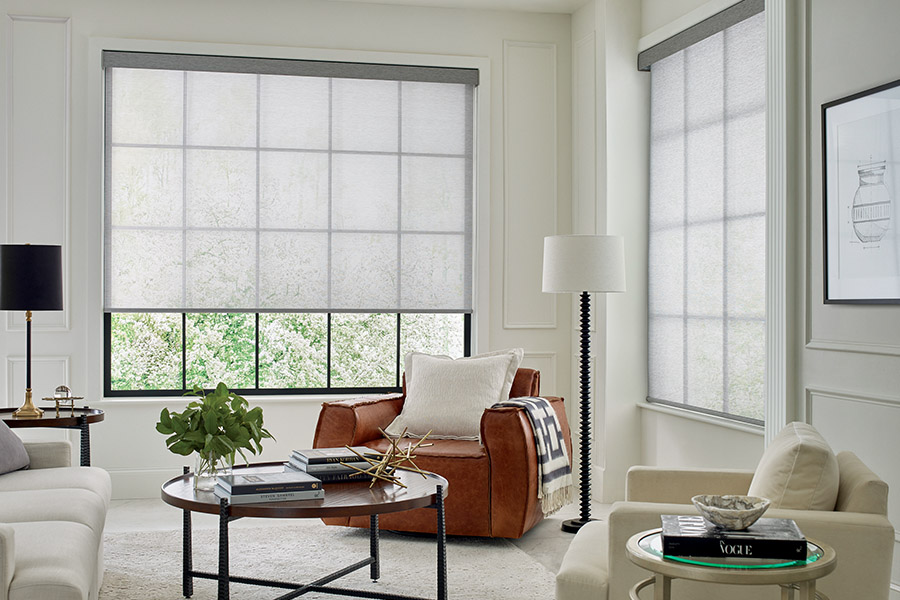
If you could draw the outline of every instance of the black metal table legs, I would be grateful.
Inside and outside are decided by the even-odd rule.
[[[184,597],[189,598],[193,595],[193,578],[192,573],[193,569],[192,560],[192,519],[190,510],[184,509],[183,512],[183,576],[182,580],[183,592]],[[185,476],[191,471],[186,465],[183,469]]]
[[[80,441],[80,462],[81,466],[91,466],[90,436],[87,415],[83,415],[79,417]]]
[[[371,598],[378,600],[430,600],[425,598],[372,591],[334,587],[327,584],[368,565],[371,579],[376,582],[380,577],[380,535],[378,514],[370,516],[370,552],[367,558],[306,584],[261,579],[230,575],[228,523],[240,517],[231,517],[227,498],[220,499],[219,526],[218,568],[216,574],[193,570],[192,551],[192,526],[191,511],[183,509],[183,594],[187,599],[193,595],[193,581],[194,577],[217,580],[217,600],[230,600],[230,583],[240,583],[291,590],[287,593],[279,596],[274,600],[290,600],[312,591],[352,597]],[[436,509],[437,523],[437,600],[448,599],[445,513],[442,486],[437,486],[437,502],[429,508]],[[184,472],[188,474],[188,467],[184,467]]]

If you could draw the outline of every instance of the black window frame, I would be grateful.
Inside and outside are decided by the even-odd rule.
[[[402,313],[388,313],[396,316],[395,386],[347,387],[331,387],[331,318],[334,313],[327,313],[327,346],[326,373],[328,386],[324,388],[259,388],[259,312],[254,313],[255,329],[254,351],[256,388],[233,388],[233,392],[243,395],[263,395],[267,396],[286,395],[337,395],[360,394],[396,393],[402,391],[401,323]],[[104,311],[104,396],[112,398],[161,397],[181,397],[192,390],[186,387],[187,360],[186,341],[186,321],[188,312],[179,313],[182,317],[181,345],[182,389],[169,389],[113,390],[111,385],[112,329],[112,313]],[[463,313],[463,356],[471,356],[472,326],[472,313]]]

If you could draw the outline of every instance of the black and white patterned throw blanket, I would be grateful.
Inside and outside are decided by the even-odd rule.
[[[518,397],[497,403],[493,407],[519,407],[523,408],[531,423],[538,455],[538,471],[541,484],[538,489],[538,493],[544,515],[550,515],[574,500],[574,490],[571,467],[561,429],[554,409],[546,399],[539,397]]]

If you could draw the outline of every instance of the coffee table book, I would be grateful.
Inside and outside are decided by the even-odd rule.
[[[364,481],[370,482],[371,478],[359,471],[348,467],[344,467],[338,470],[333,470],[311,473],[315,477],[324,483],[334,483]],[[285,472],[306,472],[304,468],[298,466],[290,461],[283,464]],[[370,465],[366,464],[360,464],[360,468],[366,468]]]
[[[759,559],[774,559],[805,560],[807,555],[807,541],[794,521],[789,519],[761,518],[747,529],[738,531],[720,529],[699,516],[675,515],[662,515],[662,537],[663,554],[671,556],[719,557]]]
[[[227,498],[230,504],[247,504],[273,502],[282,502],[321,499],[325,497],[325,490],[321,487],[315,489],[287,492],[280,492],[249,494],[232,494],[217,484],[214,488],[214,494],[219,498]]]
[[[231,475],[217,476],[216,484],[231,495],[264,494],[318,490],[322,488],[321,480],[303,471],[293,471],[289,472],[243,472]]]
[[[378,453],[367,447],[363,446],[357,446],[350,449],[343,447],[293,450],[290,458],[295,459],[298,464],[317,465],[331,463],[366,463],[359,455],[374,459],[379,457]]]

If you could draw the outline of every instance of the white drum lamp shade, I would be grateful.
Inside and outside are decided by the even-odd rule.
[[[544,242],[543,280],[542,290],[549,293],[580,292],[625,292],[624,240],[621,236],[607,235],[561,235],[545,237]]]

